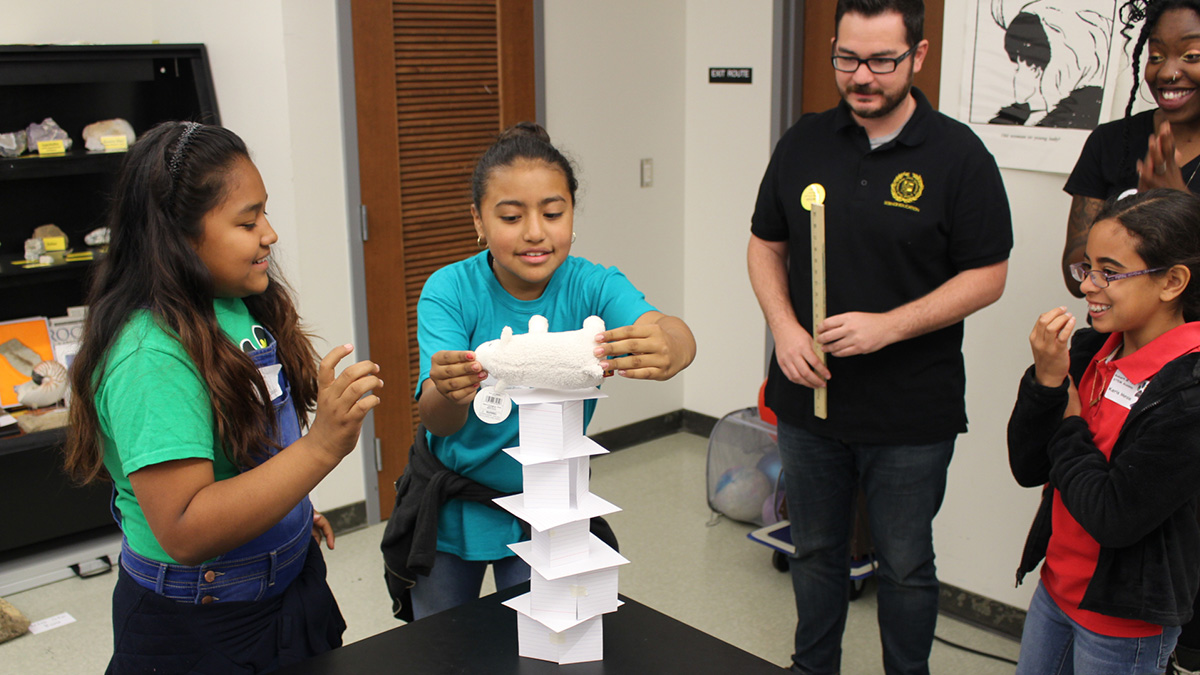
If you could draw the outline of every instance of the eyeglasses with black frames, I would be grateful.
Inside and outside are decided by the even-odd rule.
[[[914,46],[902,54],[896,57],[872,57],[864,59],[852,56],[833,54],[830,59],[835,70],[850,73],[856,72],[861,65],[866,64],[870,72],[877,74],[889,74],[896,71],[900,63],[914,53],[916,47]]]
[[[1131,272],[1114,274],[1108,274],[1098,269],[1092,269],[1089,263],[1079,262],[1068,265],[1072,276],[1078,283],[1089,277],[1094,285],[1098,288],[1107,288],[1113,281],[1162,271],[1169,268],[1163,267],[1154,268]]]

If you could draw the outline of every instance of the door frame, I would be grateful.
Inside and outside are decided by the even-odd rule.
[[[336,12],[342,122],[343,158],[346,186],[346,231],[349,243],[351,288],[351,307],[354,341],[357,359],[371,359],[363,230],[364,226],[360,209],[362,203],[359,146],[357,99],[354,59],[352,0],[336,0]],[[367,526],[384,520],[379,510],[381,501],[374,415],[370,413],[364,422],[357,445],[361,450],[361,465]],[[538,123],[545,125],[544,18],[544,0],[532,0],[535,103]]]
[[[345,180],[347,237],[349,242],[352,326],[357,359],[367,359],[371,357],[366,296],[366,273],[359,206],[362,202],[360,184],[356,96],[354,66],[351,0],[336,0],[338,63],[342,117],[343,161]],[[374,414],[369,414],[364,421],[357,446],[361,449],[361,468],[365,495],[366,525],[380,523],[380,500],[374,446],[375,431]]]

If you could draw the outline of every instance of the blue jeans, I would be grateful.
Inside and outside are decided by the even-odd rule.
[[[849,547],[858,487],[864,491],[872,541],[878,561],[878,615],[886,674],[928,674],[928,663],[938,611],[938,587],[932,542],[932,521],[942,504],[954,440],[924,445],[888,445],[846,442],[815,435],[781,421],[777,428],[795,555],[789,562],[798,616],[793,671],[816,674],[836,673],[840,670],[841,644],[849,603]]]
[[[1125,638],[1105,636],[1091,631],[1079,625],[1061,610],[1039,581],[1025,620],[1016,675],[1070,675],[1077,673],[1084,675],[1135,675],[1163,673],[1181,631],[1180,627],[1166,626],[1161,635],[1142,638]]]
[[[479,598],[486,569],[490,563],[493,567],[493,574],[497,591],[530,580],[530,567],[520,558],[514,555],[493,561],[468,561],[448,552],[438,551],[429,576],[419,576],[411,591],[414,621],[444,610],[453,608]]]

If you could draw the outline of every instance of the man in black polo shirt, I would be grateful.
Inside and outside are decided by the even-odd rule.
[[[798,615],[793,670],[804,673],[838,673],[848,594],[849,539],[855,498],[860,485],[866,496],[872,538],[878,558],[878,609],[886,673],[926,673],[937,613],[938,588],[932,543],[932,521],[940,507],[956,435],[966,430],[962,350],[963,318],[1001,297],[1013,235],[1007,199],[995,160],[967,127],[936,112],[912,82],[927,53],[921,0],[838,0],[832,61],[842,102],[832,110],[804,117],[780,139],[759,189],[748,250],[749,276],[775,341],[765,399],[777,416],[795,555],[790,561]],[[823,195],[826,212],[827,319],[812,333],[810,203]],[[828,387],[828,419],[814,416],[813,391],[817,387]],[[829,356],[827,368],[817,359],[816,346]]]

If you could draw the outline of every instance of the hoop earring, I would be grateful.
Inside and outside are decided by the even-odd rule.
[[[572,233],[571,242],[572,244],[576,242],[577,237],[577,233],[573,231]]]
[[[477,237],[477,246],[481,249],[485,248],[488,244],[482,235]]]

